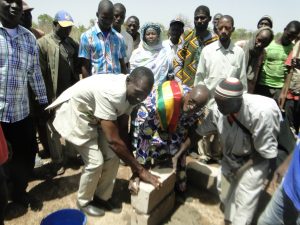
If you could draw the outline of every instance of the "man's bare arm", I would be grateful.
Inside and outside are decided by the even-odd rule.
[[[118,126],[116,122],[107,120],[101,120],[100,123],[102,129],[112,150],[116,153],[116,155],[120,158],[131,167],[133,173],[137,173],[142,180],[146,182],[151,183],[154,187],[159,188],[161,185],[160,180],[159,182],[158,177],[153,175],[145,169],[138,162],[129,151],[124,141],[120,138]]]
[[[119,59],[121,67],[121,73],[123,74],[127,74],[128,73],[126,64],[123,58],[122,58],[120,59]]]
[[[125,143],[129,151],[132,153],[132,146],[130,141],[128,125],[129,121],[129,116],[125,114],[121,116],[119,116],[117,122],[118,120],[119,133],[121,138]]]
[[[83,58],[81,58],[81,69],[82,77],[85,78],[91,75],[91,61],[87,59]]]
[[[270,185],[274,190],[276,186],[276,184],[280,183],[286,172],[289,166],[290,162],[292,158],[293,153],[293,151],[275,171],[272,179]]]

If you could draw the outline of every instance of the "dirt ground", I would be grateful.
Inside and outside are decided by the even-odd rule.
[[[76,194],[78,187],[81,169],[79,166],[73,167],[66,168],[66,172],[62,176],[50,177],[46,179],[33,179],[30,183],[28,189],[29,193],[35,197],[36,201],[27,209],[19,205],[10,203],[7,210],[7,214],[5,222],[6,225],[39,225],[44,217],[57,210],[65,208],[76,208]],[[204,190],[200,190],[190,185],[188,187],[187,197],[185,201],[181,198],[176,198],[176,203],[172,214],[166,218],[163,224],[168,225],[219,225],[223,224],[223,215],[219,208],[219,201],[217,197]],[[93,217],[87,217],[88,225],[112,224],[123,225],[129,225],[131,218],[132,208],[130,204],[130,194],[127,189],[128,185],[128,180],[131,175],[130,169],[124,166],[120,166],[115,186],[113,197],[116,201],[122,202],[122,212],[118,214],[107,212],[104,217],[97,218]],[[48,165],[38,169],[38,172],[46,170]]]

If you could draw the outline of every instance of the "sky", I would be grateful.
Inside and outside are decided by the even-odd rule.
[[[171,20],[181,15],[189,19],[193,23],[193,18],[194,10],[200,5],[205,5],[210,8],[211,16],[217,13],[227,14],[232,16],[235,19],[235,28],[244,28],[251,31],[255,30],[258,20],[265,15],[270,15],[273,19],[273,28],[275,32],[282,32],[287,23],[293,20],[300,20],[300,15],[299,11],[300,7],[300,0],[229,0],[225,1],[219,0],[202,0],[200,1],[194,0],[116,0],[112,3],[120,3],[124,4],[127,10],[126,17],[133,15],[137,16],[140,20],[141,27],[146,22],[158,22],[163,24],[167,29]],[[32,12],[33,20],[37,21],[38,15],[46,13],[53,17],[57,11],[63,9],[69,12],[73,18],[76,25],[81,25],[88,26],[90,19],[96,19],[96,11],[100,0],[25,0],[30,6],[35,8]]]

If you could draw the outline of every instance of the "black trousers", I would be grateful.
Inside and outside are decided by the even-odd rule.
[[[12,155],[10,161],[5,164],[4,167],[6,174],[13,185],[12,195],[12,199],[17,199],[25,194],[29,179],[32,173],[34,166],[35,159],[35,155],[37,151],[37,147],[35,143],[35,132],[31,116],[20,121],[13,123],[9,123],[1,122],[2,128],[7,141],[11,145]]]
[[[4,223],[5,210],[8,202],[8,195],[7,190],[6,177],[5,177],[3,168],[0,164],[0,225],[3,225]]]
[[[255,89],[254,94],[257,94],[272,98],[277,102],[278,98],[279,97],[281,92],[281,88],[273,88],[268,86],[262,85],[257,85]]]
[[[286,116],[289,122],[289,125],[295,129],[297,135],[299,131],[300,121],[300,101],[286,99],[285,106],[285,108]]]

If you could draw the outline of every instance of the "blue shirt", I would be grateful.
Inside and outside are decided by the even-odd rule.
[[[287,173],[285,176],[283,183],[283,187],[285,192],[293,203],[296,209],[300,212],[300,133],[298,136],[298,140],[296,146],[294,150],[293,156]]]
[[[119,59],[126,58],[126,46],[123,37],[117,32],[112,28],[106,37],[97,24],[95,26],[85,32],[81,36],[79,51],[79,57],[87,59],[91,61],[92,65],[92,74],[109,74],[107,73],[120,74],[121,72],[121,67]]]
[[[42,76],[39,63],[37,41],[31,32],[21,26],[16,27],[16,35],[13,37],[10,36],[0,22],[0,121],[13,123],[21,120],[27,117],[29,113],[28,83],[29,83],[37,98],[40,104],[47,104],[46,88]]]

